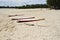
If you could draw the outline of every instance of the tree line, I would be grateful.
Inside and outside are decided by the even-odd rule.
[[[0,8],[17,8],[21,9],[28,8],[45,8],[56,9],[60,9],[60,0],[46,0],[47,4],[33,4],[29,5],[17,6],[11,7],[13,6],[9,7],[11,6],[0,6]]]
[[[22,9],[27,8],[48,8],[47,4],[31,4],[33,5],[29,5],[17,6],[10,6],[12,7],[8,6],[0,6],[0,8],[18,8]]]
[[[60,9],[60,0],[47,0],[47,4],[49,8],[56,9]]]

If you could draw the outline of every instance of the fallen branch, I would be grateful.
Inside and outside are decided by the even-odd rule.
[[[12,18],[12,20],[17,20],[28,19],[32,19],[36,17],[29,17],[27,18]]]
[[[35,21],[46,20],[44,18],[42,19],[28,19],[18,20],[18,22],[31,22]]]
[[[8,17],[20,16],[24,15],[23,14],[19,15],[15,14],[17,15],[8,15]]]

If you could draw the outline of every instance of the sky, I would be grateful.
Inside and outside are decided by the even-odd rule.
[[[30,4],[46,4],[46,0],[0,0],[0,6],[20,6]]]

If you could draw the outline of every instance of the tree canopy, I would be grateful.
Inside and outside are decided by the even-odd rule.
[[[47,4],[30,4],[32,5],[28,5],[18,6],[13,6],[15,7],[11,6],[12,7],[6,6],[0,6],[0,8],[17,8],[21,9],[30,8],[48,8]]]
[[[60,9],[60,0],[47,0],[47,4],[51,9],[51,7],[57,9],[55,8]]]

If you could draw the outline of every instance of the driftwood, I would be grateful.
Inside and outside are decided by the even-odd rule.
[[[12,20],[16,20],[25,19],[32,19],[36,17],[29,17],[27,18],[12,18]]]
[[[46,20],[44,18],[42,19],[35,19],[27,20],[29,19],[18,20],[18,22],[31,22],[35,21]]]
[[[23,14],[19,15],[15,14],[17,15],[8,15],[8,17],[20,16],[24,15]]]

